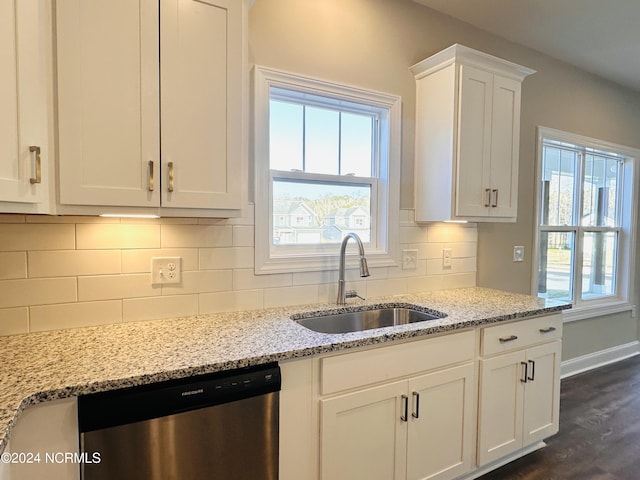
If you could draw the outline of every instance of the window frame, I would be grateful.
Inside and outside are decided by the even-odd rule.
[[[339,244],[274,246],[272,241],[273,221],[272,209],[273,199],[272,187],[274,178],[287,178],[311,181],[365,185],[371,183],[371,222],[372,242],[364,245],[369,265],[373,267],[396,266],[399,244],[399,201],[401,126],[401,97],[312,78],[255,65],[253,69],[253,140],[255,198],[255,274],[261,274],[332,270],[338,268]],[[329,98],[328,104],[339,105],[340,101],[354,102],[385,110],[384,118],[378,119],[376,142],[379,147],[372,169],[373,177],[337,176],[304,172],[288,172],[269,169],[269,101],[272,87],[276,89],[287,89]],[[348,266],[353,262],[348,258]]]
[[[638,201],[638,162],[640,158],[640,150],[584,136],[540,126],[537,131],[534,243],[532,263],[532,296],[538,296],[538,268],[540,257],[540,233],[544,231],[575,232],[573,259],[574,265],[574,275],[572,280],[573,294],[573,308],[563,312],[564,321],[568,322],[626,311],[633,311],[636,307],[631,303],[634,289],[635,261],[635,244],[637,217],[634,207]],[[583,149],[591,149],[613,153],[622,157],[623,170],[620,176],[618,223],[617,227],[602,227],[581,225],[580,218],[574,218],[572,226],[541,226],[542,198],[542,170],[544,146],[545,140],[579,146]],[[614,232],[618,233],[616,276],[616,294],[593,299],[582,300],[580,296],[582,292],[582,255],[577,255],[582,249],[582,239],[585,232]],[[583,189],[583,167],[581,163],[578,167],[574,188],[576,192]],[[584,201],[581,193],[573,198],[580,203],[577,215],[582,212]]]

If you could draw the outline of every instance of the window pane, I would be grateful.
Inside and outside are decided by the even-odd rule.
[[[353,174],[357,176],[368,177],[372,177],[372,136],[373,118],[369,116],[347,113],[341,113],[341,144],[340,175]]]
[[[617,235],[615,232],[585,232],[583,242],[582,298],[585,299],[591,299],[615,294],[616,259]]]
[[[614,159],[587,154],[585,158],[584,194],[582,226],[616,226],[618,215],[618,183],[620,162]]]
[[[303,170],[303,106],[298,104],[274,100],[270,100],[269,113],[270,117],[269,122],[269,150],[270,168],[272,169],[288,171],[293,170]]]
[[[545,145],[543,152],[542,196],[541,225],[574,225],[574,202],[576,167],[579,158],[577,152],[552,146]]]
[[[540,251],[538,285],[538,297],[568,301],[572,301],[573,281],[572,283],[573,273],[575,236],[574,232],[544,232],[540,233]]]
[[[339,112],[332,110],[306,106],[305,111],[305,172],[327,174],[339,174],[338,150],[339,148]]]
[[[273,241],[274,245],[297,244],[339,243],[347,232],[356,232],[365,243],[371,240],[371,215],[370,211],[371,195],[371,185],[330,184],[315,182],[294,180],[274,179],[273,184]]]

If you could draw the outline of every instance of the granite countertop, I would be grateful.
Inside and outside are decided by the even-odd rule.
[[[45,401],[229,369],[308,356],[356,347],[433,334],[508,320],[557,312],[571,306],[529,296],[476,287],[379,298],[355,302],[340,308],[332,304],[321,304],[240,312],[202,315],[166,320],[120,324],[0,337],[0,452],[4,450],[17,417],[27,406]],[[409,304],[418,308],[435,310],[447,314],[445,318],[425,322],[343,334],[324,334],[311,331],[293,322],[289,317],[294,314],[301,316],[321,310],[351,310],[374,304],[396,305]]]

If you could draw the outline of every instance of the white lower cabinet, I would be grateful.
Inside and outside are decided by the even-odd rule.
[[[471,363],[449,369],[321,401],[321,478],[325,480],[351,479],[453,479],[471,469],[473,432],[470,420],[473,415],[473,389],[474,367]]]
[[[452,479],[472,470],[475,439],[475,364],[470,361],[450,368],[441,368],[425,374],[420,374],[320,400],[320,479],[327,480]],[[429,339],[407,347],[423,346],[425,353],[430,350]],[[465,353],[473,357],[473,334],[469,350]],[[357,359],[345,360],[345,370]],[[371,358],[370,368],[376,369],[375,358]],[[392,348],[403,348],[401,344]]]
[[[480,360],[480,374],[478,440],[478,465],[485,465],[544,439],[557,433],[559,426],[560,366],[561,339],[555,337],[559,334],[559,327],[550,326],[538,329],[545,330],[555,328],[548,333],[553,332],[552,341],[534,346],[521,345],[522,348]],[[501,337],[504,343],[509,343],[514,336],[514,342],[527,334],[524,332]],[[528,327],[525,322],[519,322],[514,328]]]

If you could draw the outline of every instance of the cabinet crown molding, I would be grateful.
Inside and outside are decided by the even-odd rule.
[[[454,44],[449,47],[421,61],[409,68],[418,79],[433,73],[454,63],[460,63],[491,70],[495,73],[511,78],[521,82],[528,76],[537,72],[535,70],[503,59],[471,48],[460,44]]]

